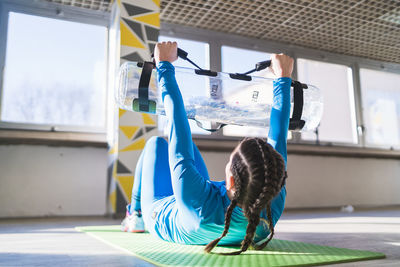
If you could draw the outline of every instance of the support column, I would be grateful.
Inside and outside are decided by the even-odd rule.
[[[136,163],[141,153],[148,138],[157,134],[157,116],[142,113],[132,112],[120,109],[115,109],[118,113],[116,134],[111,148],[109,152],[110,156],[109,187],[109,204],[112,213],[125,213],[125,207],[130,201]],[[114,4],[118,14],[120,38],[120,65],[127,61],[148,61],[152,58],[150,56],[158,39],[160,24],[160,0],[117,0]]]

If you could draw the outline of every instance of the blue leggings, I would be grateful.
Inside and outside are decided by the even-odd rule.
[[[172,184],[171,174],[169,166],[168,153],[168,144],[165,138],[153,136],[147,142],[140,156],[136,166],[135,173],[131,204],[129,212],[131,213],[135,210],[142,210],[146,211],[150,210],[154,202],[164,197],[170,196],[174,194]],[[195,166],[204,179],[209,180],[207,168],[199,151],[195,144],[193,143]]]

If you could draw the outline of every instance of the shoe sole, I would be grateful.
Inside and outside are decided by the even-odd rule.
[[[144,230],[132,230],[129,232],[136,233],[142,233],[146,231]]]
[[[121,231],[126,232],[139,233],[143,233],[146,231],[144,230],[133,230],[129,231],[128,228],[126,228]]]

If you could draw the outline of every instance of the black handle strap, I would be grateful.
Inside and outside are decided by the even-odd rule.
[[[267,61],[263,61],[256,63],[256,65],[255,70],[258,71],[260,71],[267,68],[268,67],[270,67],[272,62],[271,60],[265,60]]]
[[[305,123],[305,121],[301,119],[303,108],[304,103],[303,90],[308,88],[306,84],[303,84],[297,81],[292,81],[292,83],[294,99],[293,98],[294,103],[292,117],[289,122],[289,130],[296,130],[296,131],[300,130],[304,127]]]
[[[149,85],[153,68],[154,68],[154,64],[155,63],[147,61],[143,63],[141,76],[140,76],[138,92],[139,104],[139,111],[145,112],[149,112]]]
[[[188,53],[185,51],[179,48],[177,48],[177,53],[178,57],[183,58],[181,59],[187,60]]]
[[[263,61],[256,63],[255,68],[251,70],[244,73],[231,73],[229,74],[230,78],[235,79],[247,81],[251,81],[252,79],[252,77],[248,75],[254,72],[263,70],[264,69],[271,66],[271,60],[265,60],[267,61]]]
[[[208,70],[203,69],[187,57],[188,55],[189,54],[185,51],[179,48],[178,47],[177,52],[178,57],[182,58],[182,59],[187,61],[197,68],[195,71],[195,73],[199,75],[203,75],[208,76],[215,77],[219,74],[218,73],[214,71]]]
[[[182,49],[181,48],[177,48],[177,56],[181,58],[182,59],[187,61],[197,68],[197,70],[195,70],[195,73],[199,75],[203,75],[208,76],[215,77],[219,74],[218,73],[214,71],[208,70],[203,69],[194,62],[187,57],[188,55],[188,53]],[[151,55],[152,59],[154,57],[154,53],[152,53]]]

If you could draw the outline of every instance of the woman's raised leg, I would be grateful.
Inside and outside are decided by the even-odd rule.
[[[136,210],[142,210],[142,196],[147,200],[144,201],[150,204],[155,200],[165,196],[169,196],[173,194],[171,182],[170,170],[168,160],[168,144],[166,140],[160,137],[152,137],[147,142],[145,147],[140,156],[136,166],[134,180],[130,210],[131,213]],[[209,175],[204,161],[196,145],[193,143],[195,162],[195,166],[204,179],[209,180]],[[142,184],[146,182],[145,188],[145,192],[142,194]]]
[[[166,140],[160,137],[151,137],[147,142],[140,156],[136,167],[133,187],[132,191],[131,212],[135,210],[140,210],[144,211],[151,206],[154,201],[163,197],[169,196],[173,194],[168,158],[168,144]]]

